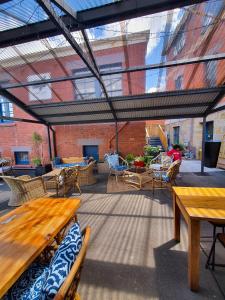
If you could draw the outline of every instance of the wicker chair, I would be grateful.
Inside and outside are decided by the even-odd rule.
[[[1,158],[0,161],[0,175],[4,176],[5,175],[14,175],[13,172],[13,167],[12,169],[13,162],[11,158]]]
[[[85,167],[79,167],[79,169],[78,182],[80,186],[90,185],[95,184],[97,180],[96,179],[93,174],[93,169],[96,162],[97,161],[92,161]]]
[[[71,300],[79,300],[80,298],[77,292],[78,285],[80,280],[81,274],[82,269],[87,250],[88,243],[90,238],[90,228],[88,225],[82,232],[83,239],[82,246],[78,255],[73,265],[69,274],[64,282],[60,288],[60,289],[54,298],[54,300],[66,300],[64,299]]]
[[[76,187],[81,195],[81,192],[80,187],[78,181],[79,169],[76,167],[72,167],[70,168],[65,168],[61,170],[60,174],[49,179],[45,181],[45,185],[47,190],[49,189],[52,190],[52,189],[56,190],[56,195],[66,197],[66,196],[72,188],[76,189]]]
[[[169,168],[173,161],[173,157],[168,156],[166,153],[167,152],[161,152],[160,154],[151,160],[149,164],[149,168],[155,170],[167,170]]]
[[[167,171],[159,171],[154,170],[152,175],[153,177],[152,184],[153,194],[155,189],[156,188],[161,188],[159,189],[168,188],[171,190],[172,185],[176,184],[176,176],[178,175],[181,162],[180,160],[176,160],[176,161],[172,163]],[[157,184],[161,185],[158,187],[156,187]]]
[[[7,183],[11,190],[11,194],[10,199],[8,205],[11,206],[19,206],[28,201],[41,197],[49,197],[52,195],[48,193],[47,194],[44,183],[42,178],[40,177],[31,178],[31,177],[27,175],[23,175],[23,176],[16,177],[6,176],[0,176],[3,180]]]
[[[109,168],[109,178],[111,175],[115,175],[116,181],[117,183],[118,181],[118,176],[119,176],[123,175],[125,170],[128,170],[128,165],[127,161],[122,158],[122,157],[117,154],[112,154],[114,155],[105,155],[105,160],[107,161]]]

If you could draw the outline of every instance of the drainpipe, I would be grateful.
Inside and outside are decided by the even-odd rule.
[[[124,128],[124,127],[128,125],[129,123],[130,122],[126,122],[122,127],[118,129],[118,125],[116,121],[117,126],[116,124],[116,133],[110,138],[109,143],[109,147],[110,149],[112,145],[112,141],[115,137],[116,139],[116,134],[118,139],[119,132],[120,133]],[[117,139],[116,144],[116,147],[119,147],[117,145],[118,141]]]
[[[52,160],[52,152],[51,141],[50,130],[50,126],[47,126],[48,141],[49,155],[50,160]]]
[[[205,144],[206,128],[206,116],[203,117],[202,132],[202,152],[201,167],[201,172],[202,176],[204,174],[204,170],[205,156]]]

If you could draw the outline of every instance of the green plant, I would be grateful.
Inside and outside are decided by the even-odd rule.
[[[41,164],[41,159],[37,157],[35,158],[33,158],[32,161],[35,166],[40,166]]]
[[[133,154],[131,153],[130,153],[126,155],[125,159],[128,163],[129,164],[133,162],[135,158]]]
[[[154,156],[146,155],[144,157],[144,161],[146,165],[149,165],[151,160],[155,157]]]
[[[144,162],[145,160],[144,156],[137,156],[136,158],[135,156],[135,161],[140,162]]]
[[[145,155],[149,156],[153,156],[153,157],[157,156],[160,152],[160,148],[158,147],[148,145],[144,147]]]

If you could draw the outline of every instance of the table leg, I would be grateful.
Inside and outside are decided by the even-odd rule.
[[[174,192],[173,193],[173,202],[174,218],[174,239],[179,242],[180,240],[180,210],[178,205],[177,204],[176,200],[176,196]]]
[[[200,222],[196,220],[192,220],[190,219],[188,226],[188,241],[189,245],[188,252],[188,274],[189,286],[192,291],[197,291],[199,287],[199,268],[200,248]]]

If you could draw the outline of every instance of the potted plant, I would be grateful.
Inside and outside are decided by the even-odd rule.
[[[145,165],[145,160],[144,156],[137,156],[139,157],[135,157],[134,164],[134,166],[139,167],[144,167]]]
[[[42,137],[39,133],[35,132],[33,132],[32,137],[33,146],[33,150],[35,154],[35,156],[32,160],[33,163],[35,167],[35,174],[36,176],[40,176],[44,174],[45,173],[45,169],[42,165],[42,145],[43,141]]]
[[[125,158],[126,162],[127,160],[128,165],[130,165],[134,162],[135,158],[133,154],[131,153],[127,154],[127,156]]]
[[[160,152],[160,148],[158,147],[148,145],[144,147],[145,155],[147,156],[151,156],[156,157]]]

